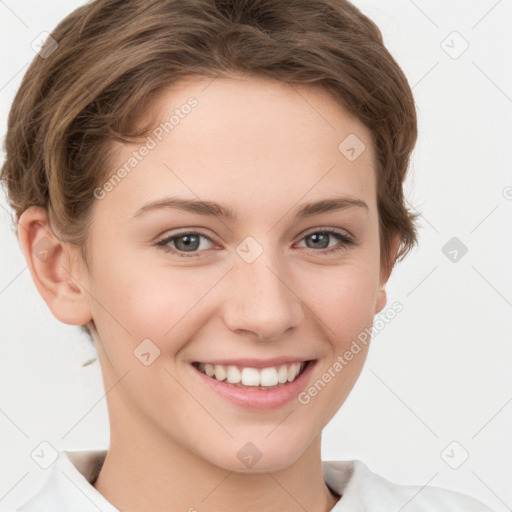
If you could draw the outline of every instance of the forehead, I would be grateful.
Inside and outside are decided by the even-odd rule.
[[[166,193],[193,198],[210,199],[232,205],[238,212],[244,205],[259,208],[265,205],[287,202],[291,205],[303,199],[309,201],[335,194],[347,194],[372,204],[375,197],[375,178],[374,151],[369,130],[357,118],[350,114],[321,87],[290,84],[267,78],[240,76],[232,78],[195,78],[185,80],[159,92],[146,113],[148,118],[157,119],[146,143],[131,145],[114,143],[112,172],[126,165],[136,152],[151,139],[151,149],[141,158],[108,196],[109,202],[118,202],[119,209],[130,205],[132,213],[145,201],[162,196]]]

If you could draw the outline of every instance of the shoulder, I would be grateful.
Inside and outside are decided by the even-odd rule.
[[[371,471],[363,462],[357,460],[353,461],[323,461],[325,480],[329,487],[343,496],[331,511],[338,512],[353,510],[378,512],[376,511],[403,510],[409,512],[494,512],[490,508],[473,498],[458,492],[434,486],[397,484]]]

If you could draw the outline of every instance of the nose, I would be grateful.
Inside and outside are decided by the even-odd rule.
[[[281,338],[284,334],[298,327],[304,319],[304,306],[296,290],[297,285],[290,270],[279,256],[275,255],[269,250],[265,250],[254,262],[249,263],[240,258],[235,261],[235,267],[229,274],[229,281],[226,285],[230,289],[229,298],[224,304],[224,319],[227,326],[234,332],[241,334],[245,331],[257,335],[260,340],[270,341]]]

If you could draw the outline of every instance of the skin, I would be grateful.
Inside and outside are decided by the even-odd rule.
[[[273,411],[245,410],[210,391],[196,376],[190,362],[242,357],[266,358],[288,355],[318,360],[307,386],[312,385],[348,348],[359,333],[372,326],[373,318],[386,304],[385,286],[391,271],[380,263],[374,152],[369,131],[323,90],[316,87],[290,85],[259,77],[240,76],[213,80],[195,78],[173,86],[157,97],[153,112],[166,119],[192,95],[199,103],[115,188],[95,203],[89,241],[91,272],[87,271],[74,247],[59,241],[43,207],[29,207],[20,218],[19,237],[35,283],[55,317],[66,324],[81,325],[93,319],[97,330],[94,334],[106,390],[112,442],[95,486],[114,506],[124,510],[249,510],[329,511],[340,497],[331,493],[322,478],[321,432],[346,399],[361,371],[368,351],[364,347],[307,406],[295,400]],[[169,195],[220,202],[238,213],[236,222],[173,209],[161,209],[132,220],[133,215],[146,202]],[[294,214],[301,204],[328,198],[341,194],[365,201],[369,210],[353,207],[297,220]],[[203,234],[198,258],[179,257],[179,244],[168,242],[175,252],[166,252],[154,243],[186,229]],[[311,234],[326,228],[338,229],[357,241],[344,247],[333,235],[324,245],[307,243]],[[367,149],[352,163],[337,148],[352,133],[365,143]],[[132,353],[146,337],[159,347],[161,355],[146,367]],[[264,252],[250,265],[235,250],[248,235],[256,239]],[[253,443],[263,456],[251,469],[244,466],[236,455],[247,442]],[[138,146],[114,144],[112,172],[120,168]],[[54,255],[45,261],[33,256],[33,246],[45,236],[55,243]],[[392,240],[391,255],[395,256],[399,239]],[[327,254],[325,246],[343,249]]]

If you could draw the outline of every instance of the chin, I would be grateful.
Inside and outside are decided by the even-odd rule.
[[[292,445],[285,440],[276,438],[274,442],[267,441],[263,447],[262,443],[243,442],[235,441],[236,448],[226,447],[214,454],[204,454],[204,458],[210,461],[212,464],[227,470],[239,473],[261,473],[281,471],[293,465],[305,451],[306,446],[302,445]]]

